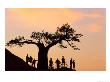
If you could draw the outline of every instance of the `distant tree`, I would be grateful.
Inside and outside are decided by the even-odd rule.
[[[55,33],[43,32],[45,31],[39,32],[32,32],[31,37],[30,35],[30,39],[25,39],[23,35],[21,38],[21,36],[14,38],[16,39],[10,40],[7,44],[6,42],[6,46],[12,46],[10,47],[17,45],[19,45],[21,47],[26,44],[33,44],[37,46],[39,50],[38,55],[38,66],[37,66],[39,70],[48,70],[48,52],[51,47],[57,44],[60,44],[58,45],[62,48],[67,48],[67,45],[64,45],[64,42],[68,42],[66,43],[75,50],[81,50],[72,42],[77,41],[75,42],[80,42],[79,38],[84,35],[80,34],[77,34],[75,30],[73,28],[72,29],[68,23],[61,26],[62,27],[57,27],[57,29]]]

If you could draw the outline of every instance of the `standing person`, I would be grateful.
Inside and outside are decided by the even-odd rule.
[[[31,64],[33,59],[31,55],[30,57],[29,60],[30,58],[30,62]]]
[[[53,62],[52,58],[50,58],[49,63],[49,68],[52,69],[53,69]]]
[[[75,69],[75,60],[73,60],[72,64],[73,62],[73,69]]]
[[[26,63],[28,63],[29,58],[27,53],[26,59]]]
[[[70,69],[72,69],[72,57],[70,60]]]
[[[34,60],[32,62],[32,67],[35,67],[35,64],[37,60],[36,61],[34,57]]]
[[[62,58],[62,67],[65,67],[65,59],[63,55]]]
[[[61,63],[58,59],[58,57],[56,61],[57,62],[55,62],[57,66],[57,69],[61,68],[60,67],[60,63]]]

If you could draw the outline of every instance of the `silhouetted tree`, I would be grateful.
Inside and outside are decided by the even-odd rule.
[[[80,34],[77,34],[75,30],[73,28],[72,29],[68,23],[61,26],[62,27],[57,27],[57,29],[55,33],[43,32],[45,31],[39,32],[32,32],[31,37],[30,35],[30,39],[25,39],[24,36],[22,38],[21,36],[17,37],[14,39],[9,41],[6,45],[9,46],[19,45],[21,47],[26,44],[33,44],[37,46],[39,50],[38,55],[38,69],[41,70],[48,70],[48,52],[51,47],[57,44],[60,44],[58,45],[62,48],[68,48],[66,47],[68,46],[63,44],[64,41],[68,43],[69,47],[70,46],[75,50],[81,50],[72,42],[77,41],[75,42],[80,42],[79,38],[84,35]]]

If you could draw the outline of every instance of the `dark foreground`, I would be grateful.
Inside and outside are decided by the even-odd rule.
[[[22,59],[17,56],[16,56],[9,51],[10,50],[5,49],[5,71],[77,71],[66,67],[58,68],[60,69],[46,70],[38,70],[38,69],[33,67],[28,64]]]

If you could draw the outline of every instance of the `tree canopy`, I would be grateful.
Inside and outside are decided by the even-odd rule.
[[[80,39],[79,39],[82,35],[83,37],[83,35],[79,33],[80,34],[76,33],[76,32],[68,23],[61,26],[62,27],[57,27],[57,29],[55,33],[53,33],[45,32],[44,30],[41,32],[34,32],[36,31],[32,32],[31,36],[30,34],[30,39],[27,39],[23,36],[19,36],[14,39],[10,40],[7,44],[6,42],[6,46],[12,46],[10,47],[17,45],[19,45],[21,47],[25,44],[34,44],[38,46],[39,47],[41,45],[45,46],[44,47],[49,49],[51,47],[57,44],[60,44],[58,45],[62,48],[67,48],[67,45],[65,45],[64,46],[63,41],[67,42],[67,44],[75,50],[81,50],[74,44],[74,40],[76,42],[80,42]]]

